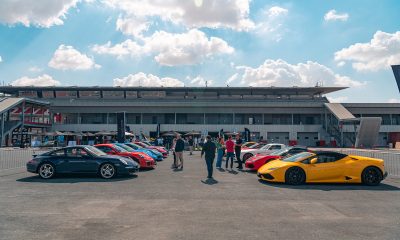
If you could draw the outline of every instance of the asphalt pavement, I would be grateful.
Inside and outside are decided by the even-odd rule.
[[[379,186],[371,187],[361,185],[319,184],[292,186],[259,182],[257,176],[250,172],[233,171],[215,172],[215,182],[202,182],[207,175],[205,163],[197,152],[192,156],[185,155],[184,171],[174,171],[170,168],[172,163],[171,157],[158,164],[157,169],[139,172],[136,177],[121,177],[111,180],[105,180],[89,175],[62,176],[49,180],[42,180],[34,174],[27,173],[23,168],[0,172],[0,239],[69,239],[73,240],[88,239],[139,239],[144,240],[181,239],[200,240],[213,239],[319,239],[400,239],[400,178],[390,177]]]

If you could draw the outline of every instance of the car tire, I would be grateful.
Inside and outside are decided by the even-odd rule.
[[[379,168],[375,167],[368,167],[364,169],[361,176],[362,180],[362,183],[369,186],[374,186],[379,185],[382,180],[383,180],[383,176],[381,171]]]
[[[253,156],[254,155],[250,153],[246,153],[243,157],[243,162],[246,162],[249,158]]]
[[[299,167],[292,167],[288,169],[285,174],[285,182],[286,184],[295,185],[300,185],[305,183],[306,179],[306,175],[303,169]]]
[[[38,172],[39,176],[43,179],[49,179],[54,177],[56,173],[56,171],[54,165],[48,162],[44,162],[46,163],[42,163],[38,168]]]
[[[110,179],[116,176],[116,169],[114,165],[110,163],[105,163],[101,165],[99,169],[99,174],[102,178],[106,179]]]

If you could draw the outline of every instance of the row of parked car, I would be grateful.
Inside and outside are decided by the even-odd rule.
[[[388,175],[384,168],[384,160],[380,159],[345,154],[332,151],[320,151],[311,150],[306,147],[301,146],[287,147],[282,144],[262,144],[254,143],[245,145],[241,156],[245,163],[246,168],[253,171],[257,171],[257,176],[262,180],[272,182],[281,182],[294,185],[306,183],[362,183],[368,185],[377,185]]]
[[[42,179],[49,179],[60,173],[97,173],[103,178],[108,179],[112,178],[119,174],[135,174],[140,168],[155,169],[157,161],[161,161],[168,156],[168,152],[164,147],[156,146],[152,146],[145,142],[135,142],[133,143],[120,143],[98,144],[93,146],[85,145],[61,148],[36,156],[27,163],[27,171],[38,174]]]

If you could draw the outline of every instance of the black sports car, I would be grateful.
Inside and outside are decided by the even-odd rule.
[[[140,166],[134,161],[132,159],[119,156],[108,155],[96,148],[91,146],[77,146],[73,147],[67,147],[55,150],[36,156],[27,163],[27,172],[38,173],[41,178],[46,179],[54,177],[56,173],[97,173],[103,178],[108,179],[112,178],[118,174],[133,174],[138,171]]]

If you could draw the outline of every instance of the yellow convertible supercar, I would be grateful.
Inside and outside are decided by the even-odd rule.
[[[263,180],[273,182],[284,182],[288,184],[296,185],[306,183],[362,183],[368,185],[378,185],[387,175],[384,169],[384,161],[381,159],[370,158],[366,157],[342,154],[342,153],[323,151],[325,152],[303,152],[281,160],[274,160],[262,166],[258,171],[257,176]]]

